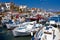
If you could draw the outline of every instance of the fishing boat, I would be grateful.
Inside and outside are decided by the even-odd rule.
[[[6,24],[7,29],[12,29],[16,27],[19,27],[20,26],[20,22],[18,21],[15,22],[11,20],[10,19],[9,23]]]
[[[5,24],[8,23],[11,18],[10,15],[11,17],[10,13],[9,16],[8,14],[4,15],[4,18],[3,16],[1,21],[3,25],[7,25]]]
[[[6,24],[7,29],[12,29],[16,27],[19,27],[21,25],[19,24]]]
[[[38,28],[42,26],[39,24],[35,24],[35,22],[26,22],[21,25],[19,26],[21,27],[18,27],[13,30],[12,31],[14,36],[24,36],[32,34],[31,33],[31,31],[34,31],[32,32],[37,31]],[[36,26],[35,27],[35,25],[36,25]]]

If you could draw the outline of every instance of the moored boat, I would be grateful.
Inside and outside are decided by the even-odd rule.
[[[25,22],[27,23],[22,23],[24,24],[20,26],[22,27],[18,27],[13,30],[12,31],[14,36],[19,36],[30,35],[32,30],[32,32],[34,32],[38,30],[41,26],[40,24],[35,24],[34,26],[34,22]]]

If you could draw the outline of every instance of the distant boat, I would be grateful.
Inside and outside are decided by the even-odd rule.
[[[12,29],[16,27],[19,27],[20,24],[6,24],[7,29]]]
[[[6,24],[7,29],[12,29],[16,27],[19,27],[20,26],[20,22],[19,21],[15,22],[12,22],[12,19],[10,22]]]
[[[49,17],[48,22],[49,20],[50,24],[54,25],[55,27],[59,25],[60,25],[60,15],[57,15]]]
[[[60,16],[53,16],[49,18],[49,21],[52,20],[56,22],[58,22],[59,21],[60,23]]]
[[[35,16],[30,17],[30,20],[34,20],[45,19],[40,15],[38,14]]]

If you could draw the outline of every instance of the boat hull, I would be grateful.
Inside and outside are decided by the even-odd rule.
[[[30,32],[23,32],[11,31],[13,32],[13,36],[16,36],[14,37],[19,36],[25,36],[30,35]]]

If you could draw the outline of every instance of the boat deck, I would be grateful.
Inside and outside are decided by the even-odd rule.
[[[55,33],[56,36],[54,40],[60,40],[60,32],[58,28],[56,28]]]

